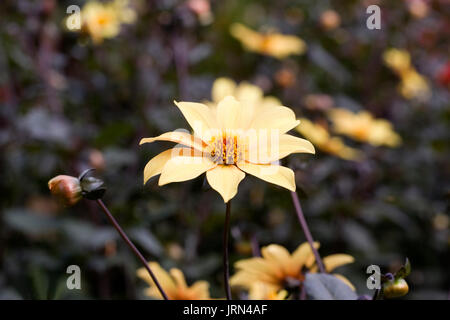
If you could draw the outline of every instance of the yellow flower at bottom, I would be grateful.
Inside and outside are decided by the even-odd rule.
[[[300,124],[292,110],[283,106],[273,106],[260,109],[248,107],[245,102],[241,103],[231,96],[227,96],[215,106],[209,107],[201,103],[183,102],[175,103],[182,113],[194,131],[194,135],[178,131],[165,133],[155,138],[145,138],[141,140],[140,144],[153,142],[159,140],[177,142],[180,147],[164,151],[149,161],[144,170],[144,184],[152,177],[160,174],[159,185],[189,180],[197,177],[206,172],[206,178],[211,187],[219,193],[226,203],[236,195],[239,183],[244,179],[246,173],[257,177],[267,182],[275,184],[292,191],[296,189],[294,172],[289,168],[278,165],[277,161],[293,153],[315,153],[314,146],[308,141],[285,133]]]
[[[169,273],[164,270],[157,262],[149,262],[150,267],[161,286],[170,300],[206,300],[210,299],[209,288],[208,282],[204,281],[197,281],[191,286],[187,285],[183,274],[180,269],[174,268],[170,269]],[[145,295],[158,299],[162,299],[162,296],[145,268],[141,268],[137,270],[137,276],[145,281],[149,284],[150,288],[145,290]]]
[[[278,290],[280,291],[275,290],[270,286],[269,286],[263,282],[254,282],[251,286],[249,291],[248,298],[251,300],[285,300],[288,296],[288,292],[285,290]]]
[[[241,42],[242,44],[247,50],[275,57],[275,58],[282,59],[294,54],[300,55],[306,51],[306,45],[304,41],[298,37],[291,35],[287,35],[271,32],[265,34],[257,32],[239,23],[234,23],[230,29],[231,35]]]
[[[331,137],[328,131],[324,127],[305,118],[300,118],[300,125],[295,129],[300,133],[314,145],[323,151],[337,156],[344,159],[349,160],[360,160],[362,157],[362,152],[354,148],[349,147],[345,145],[342,139],[338,137]]]
[[[315,258],[309,243],[302,243],[291,255],[284,247],[274,244],[261,248],[262,257],[257,257],[241,260],[235,263],[235,268],[239,271],[231,277],[230,282],[231,286],[238,286],[251,291],[255,283],[261,282],[266,285],[269,292],[276,292],[296,283],[300,284],[305,278],[305,271],[313,273],[317,272],[317,267],[315,264]],[[326,271],[331,273],[335,268],[355,261],[352,256],[344,254],[335,254],[322,258]],[[339,278],[353,288],[350,282],[339,274]],[[318,249],[319,243],[315,242],[314,245]]]
[[[362,111],[355,113],[345,109],[336,108],[329,111],[329,116],[333,124],[334,131],[339,134],[343,134],[356,140],[369,143],[376,146],[385,145],[391,147],[395,147],[401,144],[401,137],[394,131],[391,123],[384,119],[376,119],[367,111]]]

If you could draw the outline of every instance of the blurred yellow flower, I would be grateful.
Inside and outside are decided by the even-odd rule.
[[[81,15],[83,27],[90,35],[94,43],[100,43],[107,38],[112,38],[118,35],[120,31],[121,24],[126,23],[134,23],[136,19],[136,13],[133,9],[129,7],[129,0],[115,0],[115,1],[104,3],[96,1],[89,1],[82,7]]]
[[[384,119],[376,119],[367,111],[362,111],[355,113],[345,109],[339,108],[331,109],[328,114],[333,124],[333,128],[336,133],[345,135],[359,141],[366,142],[376,146],[380,146],[383,145],[391,147],[395,147],[401,144],[401,137],[394,131],[391,123]]]
[[[257,295],[255,287],[255,283],[263,283],[265,287],[263,292],[277,292],[293,285],[300,285],[305,278],[305,272],[313,273],[317,272],[317,268],[314,255],[309,244],[305,242],[302,244],[291,254],[284,247],[274,244],[261,248],[262,257],[257,257],[241,260],[235,263],[235,268],[239,271],[230,278],[230,285],[241,287],[250,291],[253,290],[252,296]],[[337,267],[354,262],[354,257],[344,254],[333,254],[322,259],[327,272],[331,272]],[[344,276],[336,275],[341,279],[354,289],[353,285]],[[318,249],[319,243],[315,242],[314,245]]]
[[[343,159],[348,160],[360,160],[362,157],[362,152],[354,148],[349,147],[345,145],[342,139],[338,137],[331,137],[327,129],[318,123],[314,123],[309,120],[305,118],[300,118],[300,125],[295,129],[300,133],[316,147],[317,147],[323,151],[337,156]]]
[[[405,98],[410,99],[416,98],[421,99],[428,99],[430,95],[430,89],[427,80],[414,69],[410,69],[402,73],[401,78],[401,82],[399,86],[399,91]]]
[[[411,68],[411,59],[410,55],[408,51],[394,48],[393,48],[386,50],[383,54],[383,59],[386,65],[393,70],[399,74]]]
[[[285,300],[288,296],[288,292],[285,290],[280,290],[278,291],[273,289],[272,286],[268,286],[266,283],[262,282],[254,282],[251,286],[249,291],[248,298],[251,300]]]
[[[245,104],[245,108],[252,108],[254,113],[255,108],[263,109],[267,107],[274,107],[282,105],[281,101],[275,97],[271,96],[265,96],[261,88],[245,81],[237,85],[231,78],[222,77],[215,80],[212,87],[212,104],[208,104],[213,108],[223,99],[227,96],[234,96],[239,101]]]
[[[170,149],[161,153],[149,161],[144,170],[144,184],[152,177],[160,174],[159,185],[189,180],[197,177],[206,172],[206,177],[210,186],[220,194],[226,203],[236,195],[239,183],[244,179],[246,172],[267,182],[279,185],[292,191],[296,189],[294,172],[289,168],[278,165],[277,161],[293,153],[315,153],[314,146],[308,141],[285,133],[300,124],[292,110],[283,106],[255,106],[245,101],[241,102],[228,95],[215,105],[209,106],[200,103],[186,102],[175,102],[187,121],[193,129],[194,135],[184,132],[177,131],[165,133],[155,138],[145,138],[141,140],[140,144],[153,142],[158,140],[174,142],[186,147]]]
[[[416,98],[421,99],[427,99],[430,95],[430,88],[426,79],[415,70],[411,63],[411,58],[408,51],[394,48],[392,48],[385,51],[383,55],[383,60],[387,66],[397,73],[401,80],[398,90],[405,98],[410,99]]]
[[[288,297],[289,293],[285,290],[275,290],[270,286],[263,282],[254,282],[251,286],[249,291],[248,292],[248,299],[251,300],[284,300]]]
[[[204,281],[197,281],[191,286],[187,285],[182,271],[176,268],[172,268],[168,273],[156,262],[149,262],[150,267],[170,300],[206,300],[210,299],[209,286],[208,282]],[[145,268],[141,268],[137,270],[137,276],[147,282],[150,287],[145,290],[145,295],[158,299],[162,299],[162,296]]]
[[[280,34],[275,32],[261,33],[255,31],[239,23],[235,23],[231,25],[230,31],[231,35],[241,42],[245,49],[262,54],[268,55],[282,60],[290,55],[299,55],[305,52],[307,46],[305,42],[297,36]]]

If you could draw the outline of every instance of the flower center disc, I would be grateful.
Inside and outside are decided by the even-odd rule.
[[[217,138],[216,137],[212,139],[211,145],[213,146],[213,151],[211,151],[211,157],[212,161],[218,164],[228,164],[226,165],[236,164],[242,157],[242,153],[239,146],[237,136],[221,136]]]

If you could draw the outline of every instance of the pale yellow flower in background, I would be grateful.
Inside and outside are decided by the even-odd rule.
[[[231,25],[230,30],[231,35],[241,42],[245,49],[251,51],[271,56],[282,60],[290,55],[299,55],[305,52],[307,47],[305,42],[297,36],[280,34],[276,32],[260,33],[253,30],[239,23],[235,23]]]
[[[430,94],[430,87],[427,80],[417,72],[411,62],[411,57],[408,51],[394,48],[392,48],[385,51],[383,55],[383,59],[386,65],[396,73],[400,77],[401,81],[397,90],[407,99],[413,99],[415,98],[425,100],[429,98]]]
[[[411,59],[410,55],[408,51],[394,48],[393,48],[386,50],[383,54],[383,59],[386,65],[393,70],[400,74],[402,72],[407,70],[411,68]]]
[[[358,160],[362,159],[363,153],[359,150],[345,145],[343,141],[340,137],[332,137],[328,131],[321,125],[317,123],[314,123],[309,120],[305,118],[299,118],[301,124],[295,129],[300,133],[316,147],[323,151],[334,155],[346,160]]]
[[[193,129],[194,135],[184,132],[168,132],[154,138],[145,138],[141,140],[140,144],[153,142],[158,140],[174,142],[186,147],[170,149],[161,153],[149,161],[144,170],[144,184],[153,176],[160,175],[159,185],[189,180],[197,177],[206,172],[206,178],[211,187],[221,195],[225,203],[236,195],[239,183],[244,179],[246,173],[257,177],[267,182],[275,184],[292,191],[296,189],[294,172],[289,168],[278,165],[277,161],[293,153],[315,153],[314,147],[309,141],[287,134],[288,131],[296,127],[299,123],[291,109],[283,106],[255,106],[250,103],[241,102],[230,96],[226,96],[218,104],[210,107],[204,104],[189,102],[174,102]]]
[[[81,13],[82,24],[84,29],[91,37],[94,43],[101,43],[104,39],[116,37],[120,32],[121,24],[126,23],[134,23],[136,19],[136,13],[133,9],[129,7],[129,0],[117,0],[104,3],[103,2],[93,1],[87,2],[83,7]]]
[[[423,100],[429,99],[430,93],[430,88],[428,83],[426,79],[415,70],[414,69],[410,69],[402,73],[401,78],[401,82],[399,85],[399,91],[405,98],[410,99],[417,98]]]
[[[248,82],[244,81],[238,84],[230,78],[222,77],[214,81],[211,94],[212,98],[212,103],[207,103],[212,107],[216,106],[219,102],[227,96],[234,96],[239,101],[245,104],[246,108],[258,109],[261,110],[267,107],[274,107],[282,105],[280,100],[273,96],[264,96],[263,90],[259,87]]]
[[[251,286],[248,295],[249,300],[285,300],[288,296],[288,292],[285,290],[280,290],[278,291],[273,289],[272,286],[268,286],[266,283],[262,282],[254,282]]]
[[[336,108],[329,111],[328,115],[333,124],[333,128],[336,133],[345,135],[353,139],[371,144],[377,146],[386,145],[384,146],[395,147],[401,145],[401,137],[394,131],[391,123],[384,119],[376,119],[367,111],[362,111],[355,113],[349,110],[340,108]]]
[[[170,300],[206,300],[210,299],[209,286],[208,282],[204,281],[196,281],[190,286],[187,285],[182,271],[176,268],[172,268],[169,272],[165,271],[157,262],[149,262],[149,265],[158,281]],[[141,268],[137,270],[137,276],[147,282],[150,287],[145,290],[145,294],[150,297],[158,299],[162,299],[161,294],[145,268]]]
[[[298,283],[298,286],[305,278],[305,272],[313,273],[317,272],[317,267],[315,263],[315,258],[309,243],[305,242],[298,247],[291,255],[287,249],[279,245],[272,244],[261,249],[262,256],[241,260],[235,263],[236,274],[231,277],[230,284],[233,286],[241,287],[247,290],[254,290],[255,283],[264,283],[268,292],[283,290],[289,284]],[[354,262],[354,258],[346,254],[334,254],[323,258],[324,265],[327,272],[332,272],[335,268]],[[353,285],[342,275],[336,275],[353,289]],[[315,242],[314,246],[319,249],[319,243]]]

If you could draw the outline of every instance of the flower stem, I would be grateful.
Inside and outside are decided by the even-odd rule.
[[[308,242],[315,257],[316,262],[321,273],[326,273],[323,263],[317,250],[314,246],[313,244],[314,242],[308,226],[302,210],[298,196],[296,192],[292,190],[291,194],[292,200],[300,223],[306,238]]]
[[[223,257],[224,279],[224,283],[226,296],[227,300],[231,300],[231,291],[229,283],[229,263],[228,246],[230,227],[230,220],[231,204],[231,200],[229,200],[226,204],[226,213],[224,230],[223,237]]]
[[[122,238],[130,248],[132,251],[139,259],[141,261],[148,272],[151,278],[157,287],[160,292],[162,296],[165,300],[169,300],[165,292],[162,288],[149,266],[147,262],[140,252],[128,237],[115,219],[110,212],[101,199],[97,199],[96,201],[106,215],[110,222],[111,222]]]

